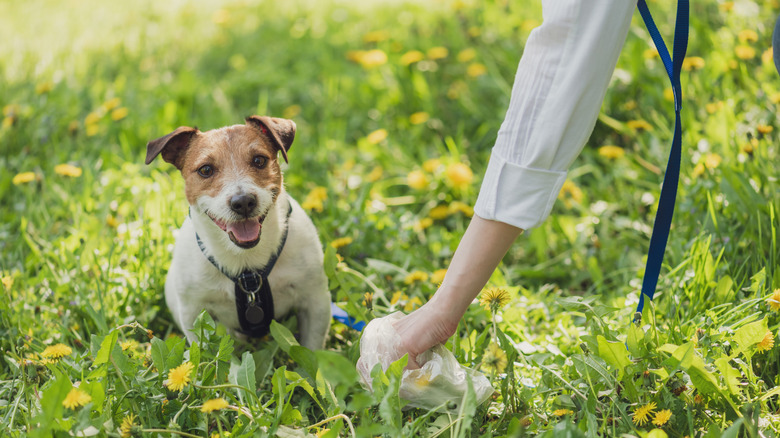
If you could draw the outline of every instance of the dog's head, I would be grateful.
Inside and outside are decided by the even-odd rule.
[[[210,217],[216,227],[224,231],[234,244],[242,248],[252,248],[259,242],[263,221],[282,190],[282,175],[277,157],[280,151],[285,161],[295,135],[296,125],[290,120],[260,116],[251,116],[246,119],[246,123],[203,132],[196,128],[180,127],[166,136],[150,141],[147,145],[146,164],[150,164],[160,153],[164,160],[176,166],[184,177],[186,196],[191,208]]]

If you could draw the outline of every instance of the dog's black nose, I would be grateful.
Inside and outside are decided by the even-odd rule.
[[[251,214],[257,205],[257,200],[254,195],[244,194],[236,195],[231,198],[229,203],[231,210],[240,215],[247,217]]]

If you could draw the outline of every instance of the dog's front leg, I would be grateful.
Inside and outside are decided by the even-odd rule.
[[[303,346],[313,350],[324,349],[325,341],[330,325],[331,317],[329,293],[312,298],[305,306],[299,307],[297,311],[298,323],[298,328],[300,335],[300,341]]]
[[[194,331],[194,323],[201,310],[193,306],[187,306],[183,305],[179,307],[176,317],[179,323],[180,328],[183,330],[189,344],[191,344],[199,339],[198,338]]]

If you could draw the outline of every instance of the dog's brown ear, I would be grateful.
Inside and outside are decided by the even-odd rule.
[[[192,136],[199,131],[197,128],[183,126],[178,128],[173,132],[162,137],[148,142],[147,147],[147,153],[145,162],[148,166],[161,152],[164,160],[169,163],[174,164],[177,168],[182,169],[178,159],[181,153],[189,146]]]
[[[294,140],[296,129],[296,125],[292,120],[254,115],[246,118],[247,125],[253,126],[258,129],[271,140],[282,153],[285,162],[289,162],[287,154]]]

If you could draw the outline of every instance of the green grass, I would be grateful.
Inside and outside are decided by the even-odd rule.
[[[455,415],[403,409],[397,393],[399,368],[391,368],[371,394],[360,387],[354,370],[360,334],[334,323],[326,351],[313,353],[297,345],[285,325],[275,326],[271,340],[254,346],[235,343],[205,315],[199,322],[200,342],[186,346],[163,301],[163,285],[176,230],[188,211],[181,178],[170,165],[143,166],[146,142],[185,125],[209,129],[240,122],[250,113],[290,117],[299,125],[285,178],[288,191],[301,202],[318,186],[328,193],[321,210],[310,211],[324,245],[333,300],[366,321],[426,301],[436,288],[435,280],[406,278],[417,271],[430,275],[446,266],[470,218],[466,206],[473,205],[502,116],[525,39],[542,17],[537,2],[382,2],[357,5],[333,1],[134,2],[130,4],[41,1],[5,2],[0,21],[0,105],[3,109],[0,152],[0,276],[3,280],[0,308],[0,436],[120,436],[122,421],[134,414],[134,436],[165,436],[179,432],[202,437],[230,430],[232,437],[284,433],[383,436],[646,436],[656,425],[634,420],[645,405],[672,412],[662,430],[670,436],[775,436],[780,430],[780,346],[768,345],[778,335],[780,316],[766,301],[780,287],[778,113],[780,79],[768,55],[778,2],[698,2],[692,5],[689,57],[702,57],[701,65],[683,73],[683,163],[677,207],[656,300],[647,306],[641,327],[631,324],[673,125],[673,106],[664,93],[669,84],[660,60],[645,53],[652,46],[637,13],[593,135],[570,172],[571,189],[565,190],[547,222],[520,238],[489,282],[513,296],[509,305],[493,313],[473,304],[449,345],[461,363],[486,373],[498,392],[486,405],[467,404]],[[195,366],[192,381],[179,392],[165,388],[171,370],[187,360]],[[649,4],[664,35],[672,35],[674,2],[665,0]],[[454,185],[446,170],[454,163],[467,163],[476,177],[462,188]],[[92,398],[86,407],[66,408],[62,402],[75,383]],[[372,67],[355,62],[358,52],[377,49],[388,61]],[[44,349],[62,342],[73,350],[59,361],[44,361]],[[237,408],[203,414],[200,405],[220,396]],[[614,159],[598,154],[602,145],[619,145],[626,154]],[[426,184],[417,190],[408,185],[407,174],[422,170]],[[78,177],[58,174],[54,167],[66,162],[82,170]],[[404,66],[404,54],[419,50],[423,59]],[[447,56],[431,60],[430,48],[446,47]],[[33,181],[15,184],[14,177],[33,171]],[[631,129],[631,120],[646,120],[651,129]],[[342,236],[353,240],[336,250],[329,244]],[[409,116],[423,112],[430,118],[416,125]],[[434,220],[436,206],[450,207]]]

